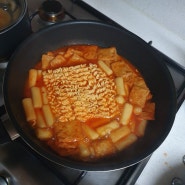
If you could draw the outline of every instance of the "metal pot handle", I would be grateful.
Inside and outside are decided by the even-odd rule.
[[[38,10],[36,11],[29,16],[30,20],[30,23],[34,17],[40,12]]]

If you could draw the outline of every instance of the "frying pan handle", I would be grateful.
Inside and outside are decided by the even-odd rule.
[[[1,105],[0,108],[0,144],[3,144],[11,141],[15,139],[19,136],[9,119],[8,114],[7,116],[6,110],[4,105]]]

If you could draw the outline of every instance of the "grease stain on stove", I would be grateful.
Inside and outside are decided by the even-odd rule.
[[[168,155],[165,151],[163,154],[166,158]]]
[[[172,166],[170,166],[168,162],[165,161],[164,164],[169,170],[172,170]]]
[[[169,165],[169,161],[168,163],[165,159],[164,163],[165,167],[167,167],[170,171],[172,168],[173,167]],[[164,152],[163,155],[165,158],[166,160],[168,157],[168,153],[166,152]]]

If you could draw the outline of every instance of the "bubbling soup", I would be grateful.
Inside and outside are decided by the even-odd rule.
[[[8,26],[11,22],[11,17],[9,13],[1,8],[0,9],[0,30],[3,29]]]
[[[21,14],[21,8],[19,2],[12,0],[0,0],[0,31],[1,31],[12,25],[17,21]]]
[[[152,95],[143,78],[137,69],[128,61],[123,57],[118,54],[115,47],[104,48],[94,45],[76,45],[64,47],[54,51],[49,51],[41,56],[41,61],[38,61],[37,65],[29,70],[28,77],[25,87],[24,96],[22,102],[25,112],[26,119],[30,126],[34,129],[36,137],[44,142],[60,155],[83,161],[91,161],[113,155],[125,149],[144,135],[148,120],[154,120],[155,104],[152,100]]]

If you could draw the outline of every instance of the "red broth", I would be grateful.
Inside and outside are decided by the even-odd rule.
[[[60,155],[79,160],[92,161],[104,157],[112,155],[126,148],[133,143],[140,137],[144,136],[147,120],[154,120],[155,104],[152,100],[152,95],[143,78],[136,68],[122,56],[118,55],[115,47],[103,48],[93,45],[79,45],[61,48],[55,51],[49,51],[41,56],[41,60],[34,68],[29,70],[28,78],[26,82],[24,97],[22,101],[27,121],[34,130],[37,137],[45,142],[56,152]]]

